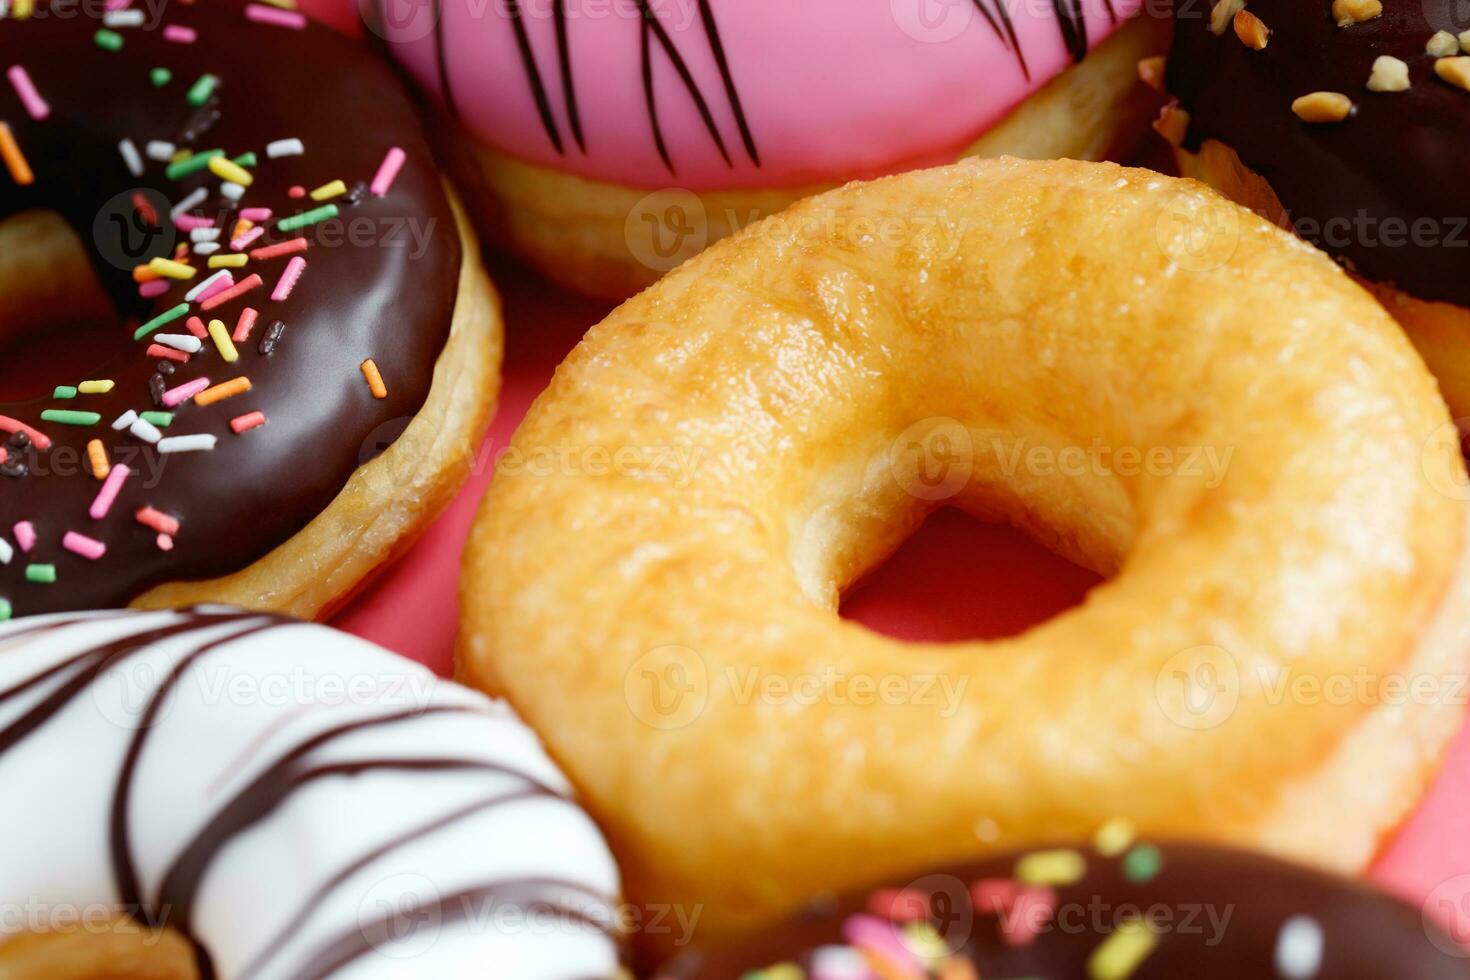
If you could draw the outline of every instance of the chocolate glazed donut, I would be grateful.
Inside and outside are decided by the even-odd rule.
[[[0,329],[11,335],[100,306],[86,301],[99,283],[115,326],[7,373],[0,400],[5,457],[0,482],[0,612],[22,613],[215,599],[313,616],[342,598],[438,511],[461,481],[498,389],[500,326],[495,300],[425,142],[418,113],[391,70],[359,46],[287,10],[229,0],[143,9],[107,4],[16,4],[0,26],[0,60],[10,82],[0,87],[0,298]],[[94,280],[55,214],[84,241]],[[199,586],[155,586],[230,575]]]
[[[832,978],[875,975],[969,980],[994,977],[1193,978],[1197,980],[1280,977],[1337,980],[1399,976],[1430,980],[1456,980],[1470,976],[1470,964],[1452,940],[1416,909],[1358,883],[1253,854],[1189,844],[1158,845],[1116,841],[1106,851],[1059,849],[1015,855],[919,876],[906,885],[852,894],[718,952],[686,954],[657,975],[659,980],[738,980],[750,977]]]

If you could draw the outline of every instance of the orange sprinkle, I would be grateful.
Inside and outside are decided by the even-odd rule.
[[[373,359],[369,358],[362,363],[361,370],[375,399],[383,399],[387,397],[387,390],[378,367]]]
[[[91,439],[87,445],[87,452],[94,476],[100,480],[105,479],[110,471],[110,465],[108,461],[106,452],[102,443],[99,439]]]
[[[193,400],[196,405],[205,406],[251,390],[252,385],[248,377],[237,377],[206,389],[195,396]]]
[[[21,186],[34,184],[34,175],[8,124],[0,121],[0,156],[4,161],[14,181]]]
[[[157,280],[163,277],[162,273],[152,268],[148,264],[133,267],[132,276],[135,282],[144,283]]]

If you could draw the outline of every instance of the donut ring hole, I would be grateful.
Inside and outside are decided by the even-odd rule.
[[[0,401],[10,402],[48,397],[57,383],[71,384],[93,377],[105,377],[106,364],[136,351],[79,238],[57,212],[27,211],[0,222],[0,369]]]

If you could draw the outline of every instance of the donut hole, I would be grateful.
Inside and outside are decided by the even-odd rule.
[[[0,401],[21,401],[47,396],[57,384],[73,384],[90,376],[113,359],[125,355],[134,347],[78,236],[58,213],[31,211],[0,221]]]

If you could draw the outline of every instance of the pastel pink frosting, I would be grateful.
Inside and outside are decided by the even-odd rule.
[[[868,176],[949,161],[1136,10],[1142,1],[1102,0],[653,0],[518,0],[362,0],[377,5],[377,19],[397,58],[423,87],[454,109],[473,138],[523,160],[607,182],[643,188],[679,186],[697,190],[794,185]],[[656,118],[665,148],[659,151],[644,81],[645,43]],[[580,142],[563,80],[564,64],[572,82]],[[662,38],[679,53],[690,81],[683,80]],[[707,125],[691,90],[696,88],[709,107]],[[716,38],[724,52],[728,83],[716,53]],[[1009,10],[1014,44],[998,5]],[[558,12],[567,56],[560,58]],[[749,144],[739,124],[743,112]],[[661,33],[639,11],[648,11]]]

